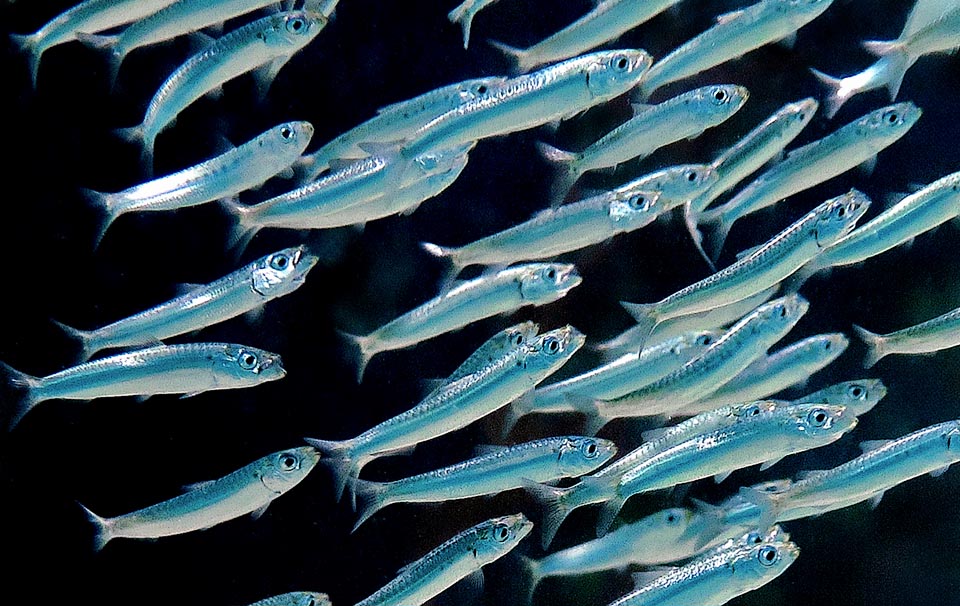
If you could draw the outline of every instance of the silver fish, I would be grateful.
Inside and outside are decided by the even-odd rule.
[[[268,130],[251,140],[216,157],[172,174],[114,193],[103,193],[84,189],[87,196],[104,216],[96,239],[97,243],[116,218],[129,212],[166,211],[194,206],[214,200],[230,197],[261,184],[290,167],[297,159],[310,142],[315,128],[308,122],[285,122]]]
[[[532,388],[563,365],[584,342],[584,335],[571,326],[545,333],[533,340],[513,347],[484,366],[435,390],[415,407],[381,423],[351,440],[329,441],[307,438],[308,442],[329,456],[335,476],[335,491],[339,499],[351,479],[357,478],[363,466],[377,457],[406,450],[419,443],[462,428],[502,407]]]
[[[299,484],[318,463],[320,456],[313,448],[306,446],[271,454],[221,478],[196,485],[180,496],[134,512],[110,518],[103,518],[84,507],[89,519],[96,527],[96,546],[98,550],[115,538],[153,539],[205,529],[247,514],[259,517],[275,499]]]
[[[293,292],[301,286],[319,259],[300,246],[281,250],[266,256],[210,284],[195,287],[174,299],[129,317],[94,330],[78,330],[57,322],[66,333],[80,342],[83,361],[103,349],[127,348],[154,344],[171,337],[200,329],[259,309],[269,301]]]
[[[222,86],[226,81],[268,64],[263,81],[266,86],[294,54],[313,40],[328,22],[322,14],[305,11],[289,11],[268,16],[229,32],[189,59],[166,79],[148,105],[144,119],[140,125],[118,131],[123,138],[142,142],[145,157],[151,166],[155,139],[177,116],[185,108],[204,95]]]
[[[645,99],[664,85],[690,77],[765,45],[795,35],[796,31],[817,17],[829,8],[833,0],[762,0],[755,4],[718,16],[715,25],[684,44],[654,64],[641,84],[640,91]]]
[[[794,400],[792,402],[796,404],[820,402],[829,404],[846,406],[849,411],[856,416],[861,416],[873,409],[880,400],[884,398],[887,393],[887,388],[880,379],[860,379],[836,384]]]
[[[526,72],[537,66],[569,58],[588,51],[616,38],[649,20],[677,3],[680,0],[605,0],[596,4],[593,10],[563,29],[540,42],[526,49],[518,49],[496,41],[489,41],[491,45],[500,50],[515,63],[518,72]]]
[[[248,606],[332,606],[332,602],[327,594],[316,592],[312,592],[296,591],[273,596],[259,600]]]
[[[366,364],[380,352],[405,348],[488,317],[513,311],[527,305],[542,305],[557,301],[583,281],[572,264],[536,263],[507,268],[498,272],[458,284],[431,300],[366,335],[346,335],[355,345],[358,351],[358,379],[362,379]]]
[[[184,345],[157,346],[87,362],[44,377],[34,377],[16,370],[1,362],[0,369],[10,375],[12,384],[24,391],[11,424],[15,425],[23,415],[39,402],[52,399],[73,399],[86,400],[103,397],[132,396],[149,396],[161,394],[183,394],[190,396],[212,390],[248,387],[279,379],[286,375],[279,355],[246,346],[221,343],[193,343]]]
[[[529,533],[534,525],[521,514],[514,514],[485,521],[456,535],[418,560],[402,568],[398,577],[364,600],[358,602],[356,606],[419,606],[471,574],[482,574],[481,568],[507,554]]]
[[[713,258],[718,256],[731,226],[739,218],[776,203],[794,194],[819,184],[860,164],[871,164],[878,153],[898,140],[916,123],[922,113],[914,104],[907,102],[878,109],[844,126],[823,138],[790,151],[783,160],[758,177],[727,202],[702,214],[700,222],[713,230]]]
[[[542,439],[507,447],[488,447],[489,452],[460,463],[395,481],[385,482],[355,481],[355,488],[360,501],[359,516],[354,526],[354,531],[367,519],[386,506],[397,503],[438,502],[493,494],[522,487],[528,482],[548,482],[567,477],[576,477],[593,471],[607,462],[616,454],[617,448],[611,441],[596,438],[567,436]]]
[[[960,345],[960,307],[920,324],[886,334],[876,334],[854,324],[854,329],[869,348],[864,363],[865,368],[871,368],[877,361],[890,354],[915,354],[930,353]]]
[[[906,68],[906,57],[899,54],[892,54],[880,58],[862,71],[840,78],[832,76],[810,67],[810,71],[827,89],[827,95],[824,101],[826,118],[833,118],[846,101],[860,93],[880,88],[887,88],[891,102],[897,97]]]

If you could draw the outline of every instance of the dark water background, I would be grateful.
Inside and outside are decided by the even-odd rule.
[[[97,327],[168,299],[178,282],[208,282],[267,252],[308,240],[324,257],[299,292],[271,304],[259,324],[237,319],[209,328],[193,339],[244,343],[281,353],[289,373],[285,380],[248,390],[215,392],[184,400],[164,395],[139,405],[131,399],[44,402],[0,441],[4,566],[0,571],[5,604],[26,593],[35,599],[104,604],[242,604],[283,591],[328,591],[336,604],[353,604],[392,579],[397,569],[483,518],[521,511],[538,521],[537,504],[519,492],[443,505],[399,505],[386,508],[351,536],[354,515],[347,504],[335,504],[329,475],[321,468],[257,520],[239,519],[205,531],[153,541],[118,540],[93,554],[90,529],[76,500],[105,516],[122,514],[175,496],[184,484],[217,478],[268,453],[299,444],[301,436],[346,439],[418,402],[423,378],[445,376],[497,329],[526,318],[548,329],[571,322],[597,343],[632,324],[617,301],[654,301],[709,274],[678,222],[665,222],[570,255],[585,281],[560,303],[478,323],[410,349],[377,356],[358,387],[350,351],[334,331],[368,332],[435,295],[444,268],[418,249],[421,239],[456,246],[520,222],[545,206],[551,172],[533,148],[538,137],[572,148],[587,144],[628,114],[623,98],[562,127],[556,137],[533,130],[478,144],[461,179],[412,216],[372,222],[362,234],[348,229],[309,234],[265,230],[238,261],[225,252],[227,220],[216,204],[174,213],[124,216],[113,226],[98,250],[92,251],[95,215],[84,203],[79,187],[116,191],[145,180],[137,149],[112,136],[112,129],[137,123],[157,86],[193,52],[184,39],[135,51],[122,66],[118,91],[109,92],[104,58],[74,42],[45,53],[35,93],[30,87],[25,61],[8,41],[2,51],[3,228],[0,244],[5,289],[0,359],[31,374],[46,375],[72,364],[77,348],[48,321],[52,318],[83,328]],[[459,28],[445,20],[454,3],[342,0],[335,21],[282,71],[264,102],[257,102],[249,76],[227,84],[223,98],[196,102],[156,143],[156,174],[166,174],[213,156],[221,136],[240,143],[284,119],[309,119],[317,129],[310,150],[369,117],[379,107],[464,78],[507,73],[508,64],[482,41],[487,37],[524,47],[535,42],[589,10],[587,1],[504,0],[476,17],[471,50],[463,51]],[[737,600],[736,604],[805,605],[960,604],[960,474],[955,469],[937,480],[925,477],[891,491],[875,511],[864,505],[785,525],[803,550],[799,561],[773,584]],[[730,82],[748,86],[752,98],[735,117],[695,141],[676,144],[617,172],[616,183],[671,163],[707,161],[784,103],[822,92],[806,67],[847,75],[873,63],[858,41],[897,37],[910,6],[910,1],[839,1],[800,33],[795,49],[771,46],[660,91],[655,100],[704,84]],[[813,306],[788,341],[827,331],[850,331],[853,322],[884,333],[923,321],[960,305],[956,225],[949,225],[862,265],[813,279],[801,290]],[[877,215],[886,195],[934,180],[960,168],[960,63],[952,56],[922,58],[906,77],[899,99],[917,102],[925,114],[906,136],[882,154],[872,176],[853,171],[736,224],[721,264],[741,249],[761,243],[824,199],[856,186],[874,197]],[[891,392],[851,435],[827,448],[789,459],[768,472],[740,471],[718,487],[704,480],[689,493],[715,503],[744,484],[838,464],[858,454],[858,441],[895,437],[958,416],[958,350],[927,357],[893,356],[864,372],[862,344],[855,342],[838,361],[811,379],[808,390],[859,377],[881,377]],[[713,17],[745,3],[715,0],[688,0],[621,39],[659,57],[709,26]],[[379,460],[363,470],[368,479],[396,478],[464,460],[495,419],[423,445],[414,456]],[[542,583],[537,604],[604,604],[630,589],[628,575],[612,573]],[[0,26],[6,32],[30,32],[74,3],[60,0],[24,0],[0,6]],[[489,566],[483,604],[519,604],[521,579],[514,557]],[[819,114],[796,142],[803,145],[887,102],[884,91],[856,96],[832,121]],[[512,441],[579,431],[576,417],[521,423]],[[579,510],[563,527],[555,546],[566,547],[591,535],[595,512]],[[679,496],[656,494],[633,498],[624,515],[636,518],[679,501]],[[622,423],[605,430],[626,452],[638,443],[638,425]],[[583,351],[559,373],[566,376],[589,368],[599,360]],[[243,198],[253,202],[286,187],[277,181]],[[516,551],[539,557],[538,541],[528,539]]]

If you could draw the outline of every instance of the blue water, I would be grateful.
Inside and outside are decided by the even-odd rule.
[[[290,590],[325,590],[337,604],[353,604],[392,579],[397,569],[468,526],[496,515],[522,511],[539,520],[537,504],[518,492],[448,505],[392,505],[350,535],[355,516],[347,503],[336,504],[328,472],[319,470],[257,520],[239,519],[210,530],[152,542],[120,540],[93,554],[90,529],[76,500],[105,516],[121,514],[173,497],[184,484],[216,478],[272,451],[299,444],[302,436],[345,439],[416,404],[426,378],[443,377],[496,330],[526,318],[551,329],[570,322],[598,343],[631,325],[618,300],[646,302],[661,298],[709,274],[679,223],[666,221],[563,258],[577,264],[585,282],[559,303],[484,321],[406,350],[379,355],[357,386],[353,359],[335,329],[366,333],[435,295],[444,269],[419,249],[421,239],[455,246],[519,223],[546,206],[551,172],[533,148],[539,138],[573,148],[590,142],[628,114],[622,98],[550,133],[530,131],[480,143],[456,184],[411,216],[372,222],[362,233],[349,229],[309,234],[264,230],[239,261],[225,252],[228,220],[215,205],[166,214],[124,216],[113,226],[98,250],[92,251],[95,218],[78,189],[116,191],[145,180],[137,149],[112,135],[112,129],[136,124],[159,83],[194,51],[185,39],[133,52],[122,67],[117,91],[109,91],[104,58],[74,42],[45,53],[36,92],[30,88],[25,61],[8,41],[3,48],[2,122],[4,206],[0,242],[5,300],[0,359],[31,374],[48,374],[72,364],[77,349],[49,320],[92,329],[168,299],[179,282],[208,282],[267,252],[307,240],[324,258],[302,289],[270,305],[259,323],[236,319],[178,339],[243,342],[283,354],[286,379],[249,390],[211,393],[184,400],[165,395],[137,405],[132,399],[43,403],[0,441],[5,604],[26,592],[36,600],[108,604],[242,604]],[[216,155],[224,138],[240,143],[284,119],[309,119],[317,129],[310,150],[371,116],[376,108],[464,78],[507,73],[507,62],[483,42],[487,37],[526,47],[589,10],[586,1],[504,0],[476,17],[471,50],[463,51],[459,28],[445,20],[454,3],[342,0],[336,20],[283,70],[263,103],[248,76],[227,85],[223,98],[198,101],[156,142],[156,174],[164,174]],[[955,604],[960,590],[960,472],[954,469],[938,479],[924,477],[891,491],[875,511],[863,505],[786,525],[803,554],[782,577],[735,603],[794,605]],[[897,37],[910,1],[838,2],[801,33],[793,50],[774,45],[657,92],[656,100],[703,84],[729,82],[746,85],[752,94],[745,108],[724,125],[626,166],[605,182],[622,182],[664,164],[708,161],[783,103],[822,93],[807,67],[845,76],[872,63],[858,41]],[[864,264],[812,279],[802,290],[813,306],[787,341],[860,324],[882,333],[914,324],[959,306],[957,226],[949,225]],[[736,224],[720,264],[729,263],[738,250],[761,243],[824,199],[856,186],[874,197],[877,214],[889,193],[905,191],[960,169],[960,62],[953,56],[924,57],[908,74],[898,100],[913,100],[925,113],[908,135],[881,154],[873,175],[851,172]],[[959,415],[958,350],[920,357],[891,356],[864,372],[862,344],[855,342],[838,361],[809,380],[809,390],[862,376],[883,378],[891,393],[849,436],[829,447],[790,459],[762,474],[753,469],[736,473],[719,487],[706,480],[690,487],[689,495],[717,503],[741,485],[838,464],[858,454],[858,441],[891,438]],[[717,0],[688,0],[621,39],[660,56],[709,26],[713,16],[745,3]],[[396,478],[465,459],[498,423],[496,418],[423,445],[414,456],[380,460],[363,470],[370,479]],[[611,573],[542,583],[536,604],[605,604],[630,589],[628,575]],[[21,0],[0,6],[3,32],[30,32],[74,3]],[[511,556],[489,567],[481,604],[520,604],[518,565]],[[888,101],[883,90],[855,97],[832,121],[819,114],[795,144],[815,140]],[[511,440],[580,431],[578,418],[523,421]],[[579,510],[563,527],[555,546],[566,547],[591,535],[595,512]],[[623,512],[630,519],[683,501],[683,493],[636,497]],[[617,423],[603,432],[628,451],[639,442],[637,424]],[[560,371],[563,376],[590,368],[598,359],[584,351]],[[253,202],[284,189],[276,180],[242,198]],[[527,539],[517,551],[539,557],[538,541]]]

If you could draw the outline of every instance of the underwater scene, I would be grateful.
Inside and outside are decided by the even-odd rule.
[[[29,596],[102,604],[503,605],[960,605],[960,443],[960,223],[960,2],[953,0],[474,0],[448,2],[195,0],[8,0],[1,2],[5,208],[1,246],[7,283],[0,348],[1,463],[5,602]]]

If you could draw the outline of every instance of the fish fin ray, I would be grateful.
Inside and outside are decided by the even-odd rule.
[[[881,335],[872,332],[857,325],[853,325],[854,330],[867,346],[868,351],[863,363],[865,368],[871,368],[881,359],[887,354],[884,345],[885,341]]]

